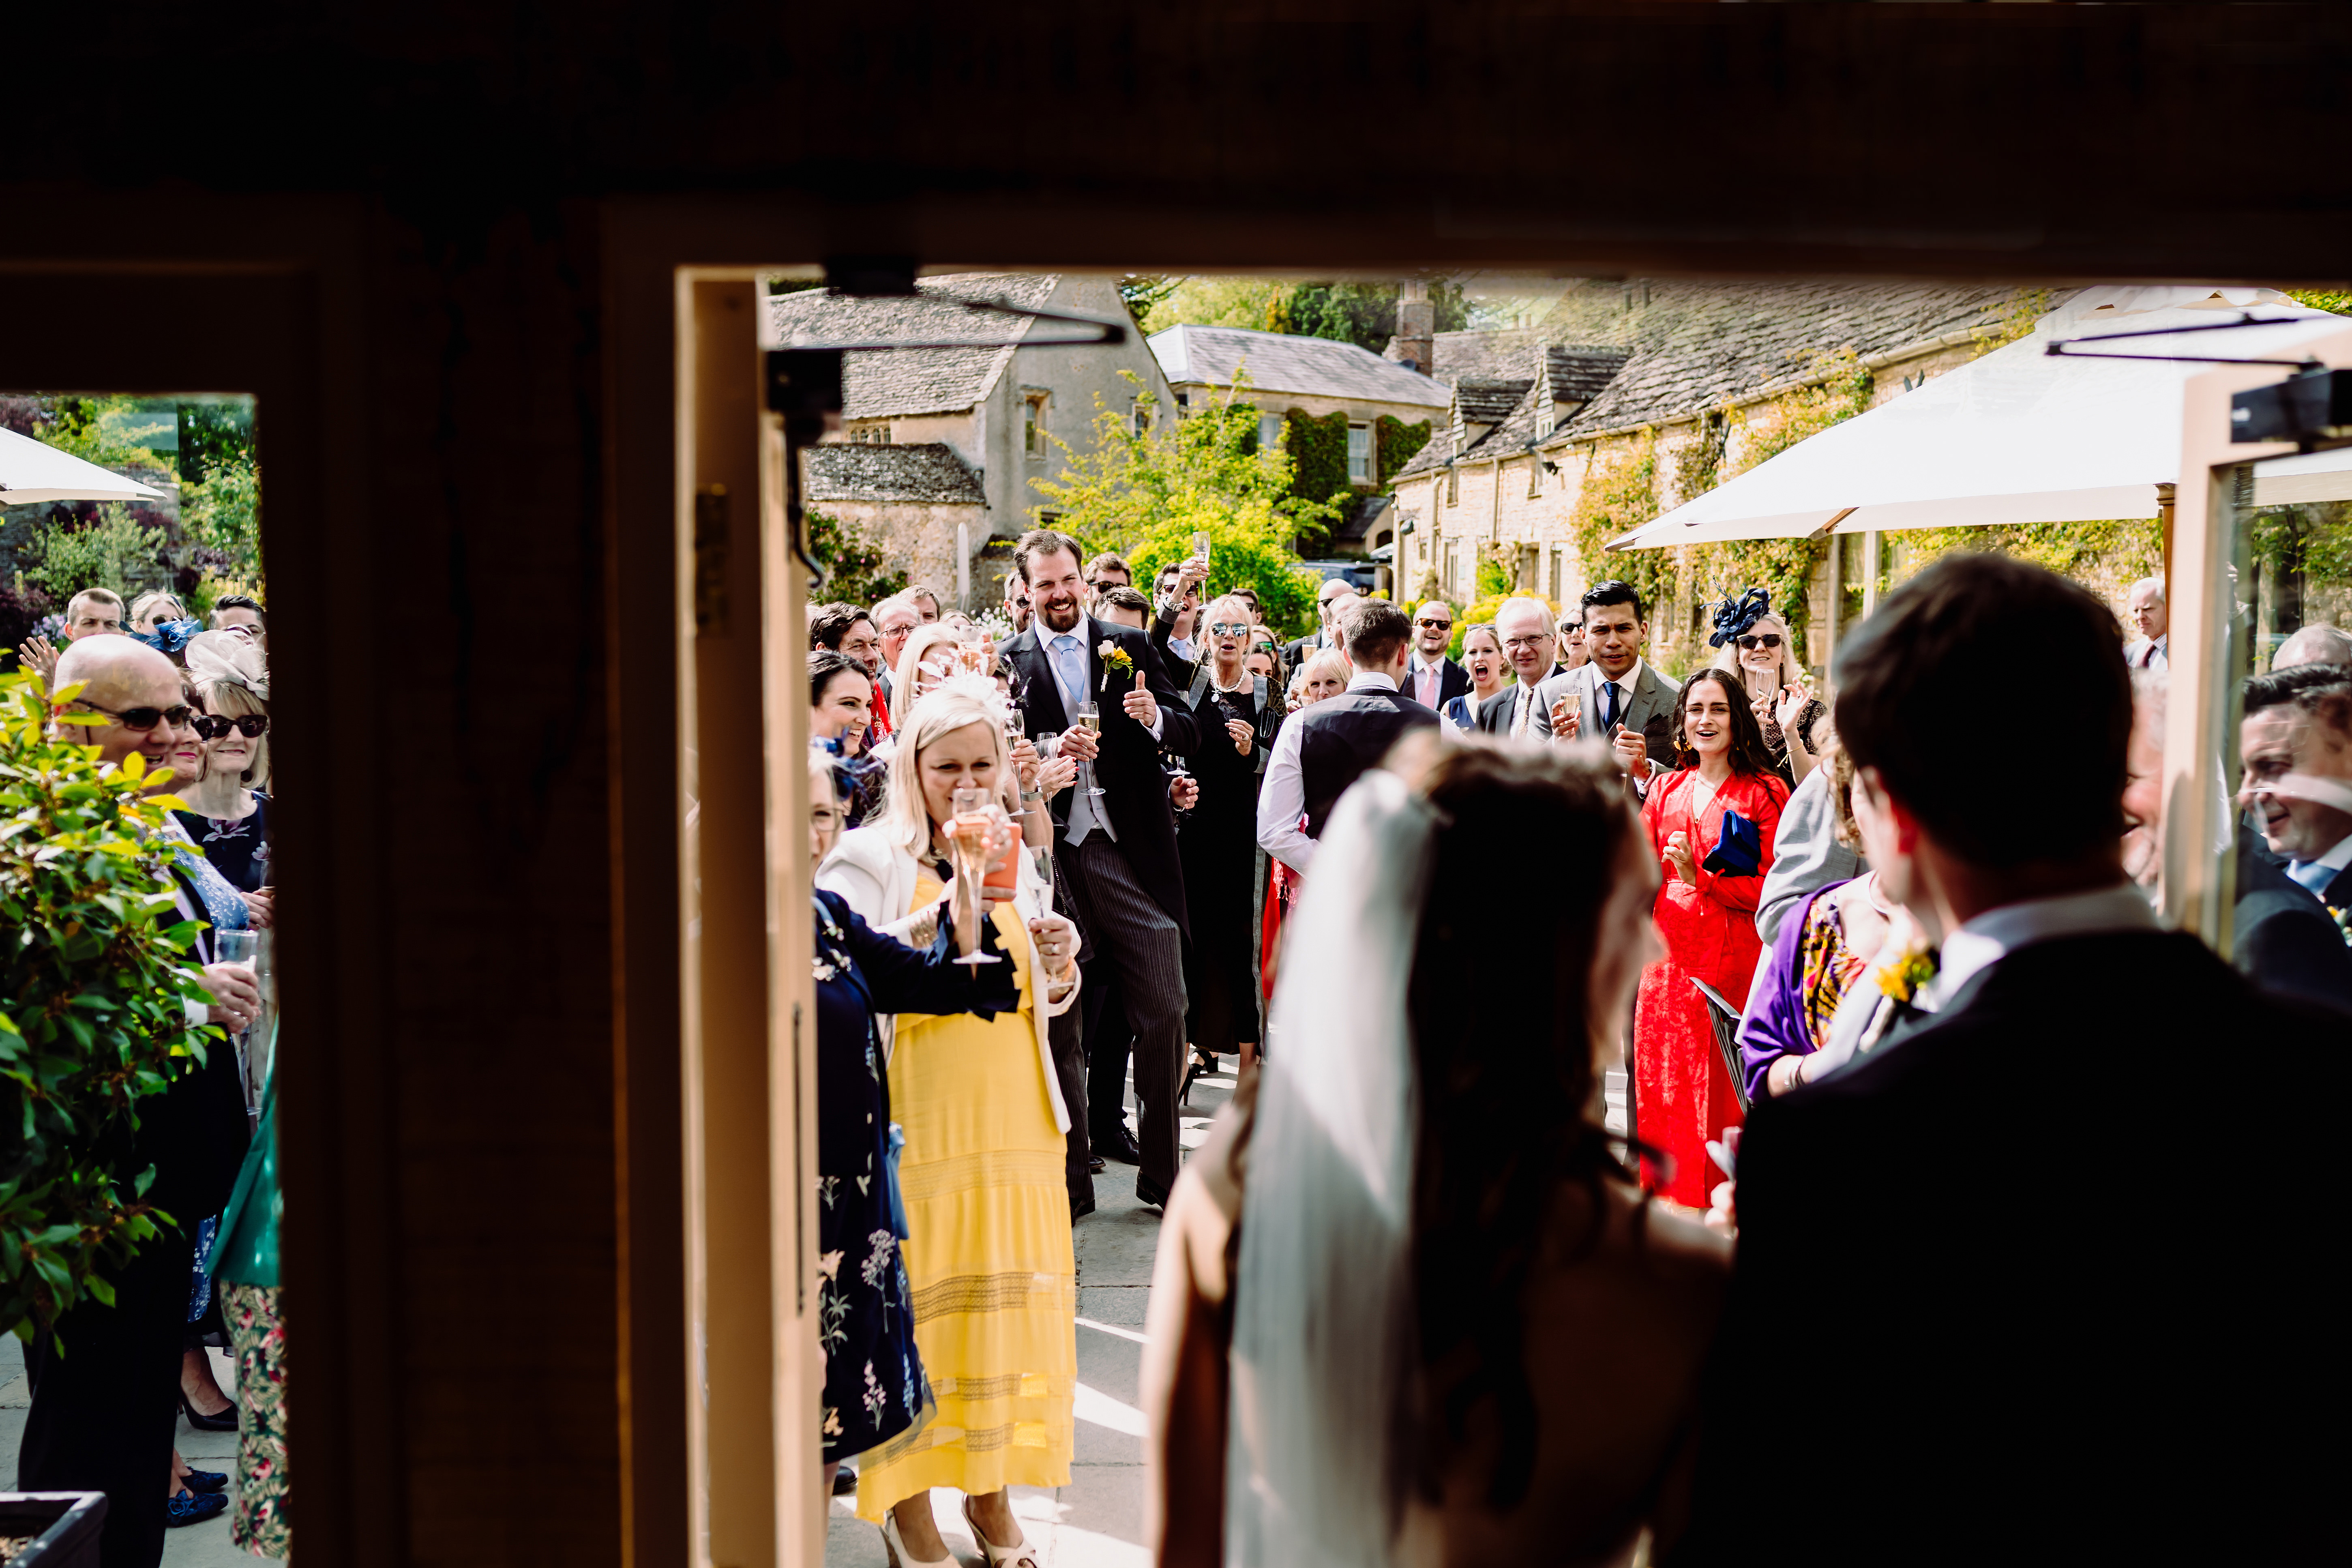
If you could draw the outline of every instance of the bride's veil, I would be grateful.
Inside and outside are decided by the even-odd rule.
[[[1257,1116],[1249,1148],[1232,1349],[1232,1402],[1227,1453],[1227,1562],[1236,1568],[1380,1568],[1392,1562],[1393,1398],[1411,1355],[1409,1255],[1415,1110],[1405,999],[1431,856],[1433,808],[1393,773],[1371,771],[1341,801],[1320,841],[1300,908],[1288,919]]]

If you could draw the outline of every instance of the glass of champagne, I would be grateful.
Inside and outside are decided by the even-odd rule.
[[[1558,738],[1566,735],[1569,721],[1578,720],[1580,714],[1581,696],[1580,691],[1570,691],[1558,698],[1553,704],[1550,717],[1554,736]]]
[[[215,931],[215,957],[217,963],[243,968],[253,976],[258,988],[257,964],[259,932],[250,930]],[[231,1037],[238,1061],[240,1082],[250,1084],[251,1079],[247,1052],[250,1032],[247,1028]]]
[[[953,859],[959,887],[974,890],[982,921],[988,920],[987,887],[1006,885],[1014,872],[1009,859],[1004,873],[992,873],[989,868],[990,841],[1003,815],[988,790],[977,784],[961,784],[952,791],[949,828]],[[972,966],[1001,962],[996,956],[984,952],[976,943],[971,952],[957,956],[955,963]]]
[[[1101,731],[1101,720],[1098,707],[1091,699],[1077,703],[1076,719],[1080,726],[1098,741]],[[1106,793],[1096,784],[1093,762],[1081,760],[1076,787],[1082,793],[1090,796],[1101,796]]]
[[[1053,847],[1049,845],[1027,847],[1026,851],[1031,856],[1041,884],[1036,896],[1041,915],[1052,915],[1055,887],[1055,866]]]
[[[1211,550],[1210,535],[1205,531],[1195,531],[1192,535],[1192,552],[1193,560],[1204,570],[1210,563]]]

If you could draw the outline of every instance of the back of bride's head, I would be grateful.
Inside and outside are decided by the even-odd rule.
[[[1575,1246],[1596,1242],[1603,1213],[1600,1184],[1622,1171],[1598,1112],[1595,1057],[1620,1036],[1643,965],[1659,953],[1649,916],[1658,879],[1614,763],[1594,748],[1507,750],[1472,742],[1449,748],[1423,777],[1420,788],[1439,815],[1408,999],[1419,1091],[1412,1246],[1421,1364],[1430,1373],[1418,1469],[1428,1482],[1463,1442],[1469,1412],[1488,1402],[1505,1436],[1489,1500],[1507,1508],[1526,1490],[1535,1410],[1521,1362],[1520,1291],[1567,1183],[1589,1189],[1592,1232]]]

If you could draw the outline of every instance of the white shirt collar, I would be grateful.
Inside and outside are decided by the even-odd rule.
[[[1414,647],[1411,653],[1409,672],[1417,674],[1423,671],[1442,672],[1444,658],[1448,656],[1442,656],[1438,661],[1426,660],[1421,650]]]
[[[1633,695],[1645,666],[1644,660],[1638,655],[1634,665],[1631,667],[1624,676],[1613,681],[1609,679],[1595,662],[1592,666],[1595,672],[1596,686],[1615,684],[1629,698]]]
[[[1400,689],[1396,682],[1389,676],[1384,673],[1373,671],[1359,671],[1352,676],[1347,689],[1352,691],[1362,689],[1378,689],[1394,692]]]
[[[1078,622],[1067,632],[1056,632],[1040,626],[1038,629],[1045,639],[1045,646],[1049,650],[1063,637],[1076,638],[1082,649],[1091,647],[1096,640],[1094,637],[1095,624],[1089,613],[1082,611]]]
[[[2062,937],[2162,929],[2144,891],[2131,882],[2093,891],[2022,901],[1985,911],[1948,935],[1941,947],[1937,974],[1918,994],[1922,1011],[1937,1011],[1975,974],[2024,946]]]
[[[2314,860],[2292,862],[2295,868],[2315,866],[2331,870],[2340,871],[2352,864],[2352,836],[2347,836],[2326,852]]]

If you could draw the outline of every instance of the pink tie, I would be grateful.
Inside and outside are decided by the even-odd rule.
[[[1419,687],[1419,700],[1423,706],[1434,707],[1437,700],[1438,677],[1435,670],[1424,668],[1421,673]]]

